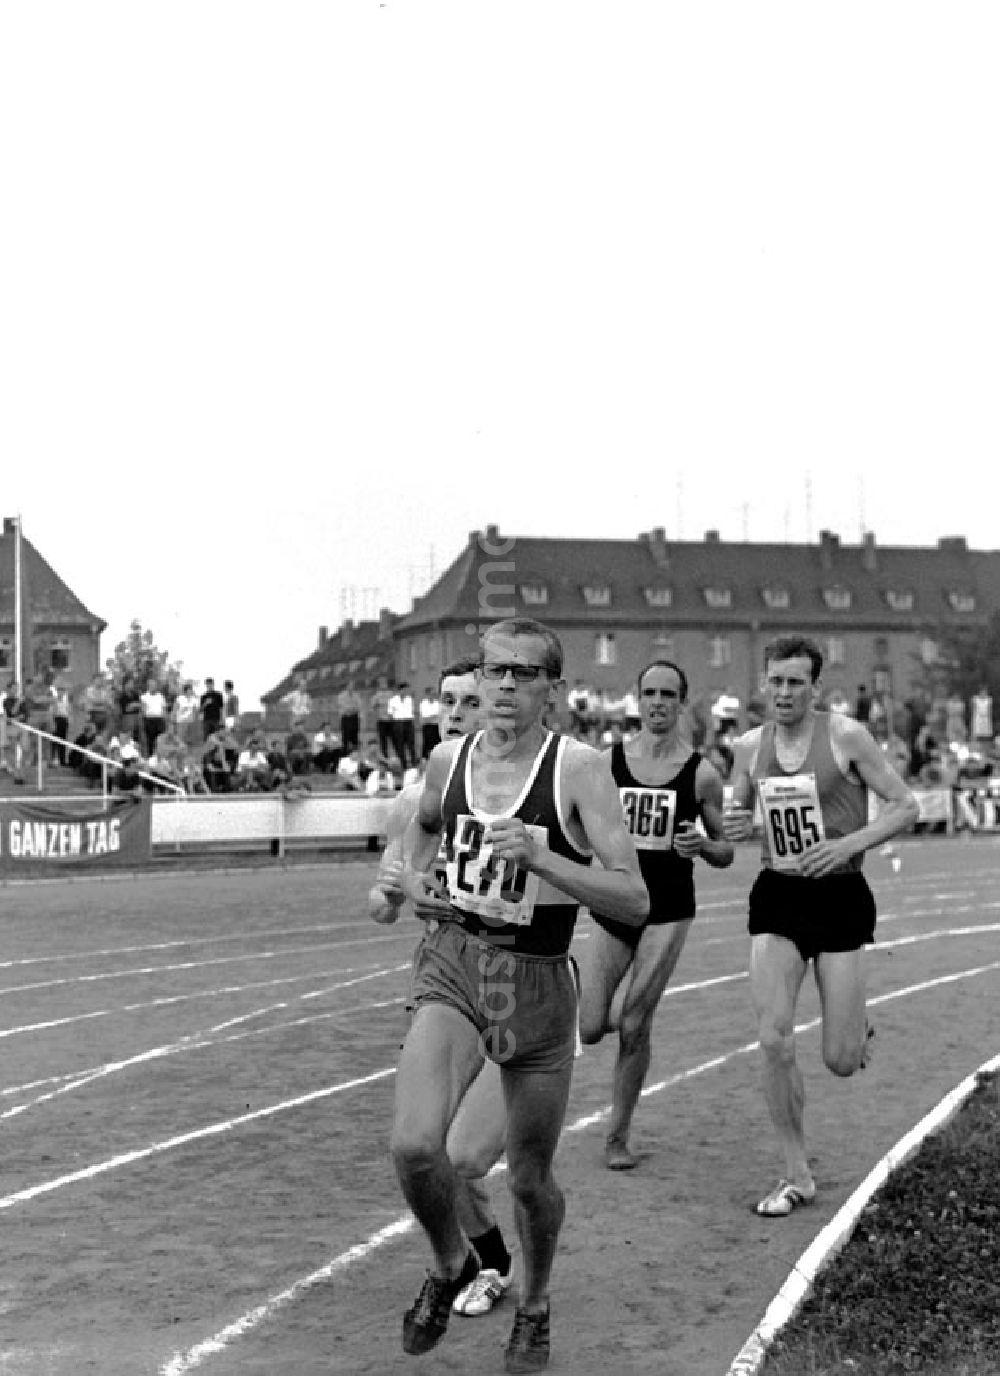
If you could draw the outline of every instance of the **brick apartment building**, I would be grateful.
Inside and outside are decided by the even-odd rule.
[[[627,541],[506,537],[492,526],[470,534],[466,546],[430,589],[394,627],[394,676],[409,681],[417,698],[445,663],[476,648],[481,627],[503,615],[533,616],[555,628],[564,643],[566,684],[579,681],[613,696],[630,688],[640,667],[656,656],[677,660],[689,674],[692,701],[713,702],[728,689],[744,703],[759,687],[764,645],[779,632],[798,631],[814,637],[826,654],[825,687],[853,701],[859,684],[901,700],[933,673],[943,627],[984,625],[1000,604],[1000,553],[971,551],[962,537],[943,538],[933,547],[880,547],[871,533],[854,546],[825,530],[815,544],[758,544],[722,541],[714,530],[698,541],[669,541],[661,527]]]

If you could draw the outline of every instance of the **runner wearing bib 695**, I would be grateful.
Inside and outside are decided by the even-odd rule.
[[[749,930],[752,936],[750,982],[762,1053],[764,1095],[783,1151],[785,1172],[777,1186],[755,1206],[761,1216],[782,1217],[814,1199],[816,1188],[807,1159],[803,1127],[804,1089],[794,1050],[795,1005],[808,965],[812,961],[822,1009],[822,1056],[827,1067],[838,1076],[849,1076],[864,1065],[869,1032],[866,1018],[863,947],[874,941],[875,901],[862,872],[863,853],[913,824],[919,814],[915,798],[887,761],[867,729],[851,717],[815,710],[823,661],[821,650],[808,638],[787,635],[766,646],[764,657],[765,688],[771,719],[736,741],[732,777],[735,806],[724,814],[725,833],[734,842],[750,836],[755,791],[763,818],[763,866],[749,897]],[[877,820],[868,823],[868,789],[881,800]]]

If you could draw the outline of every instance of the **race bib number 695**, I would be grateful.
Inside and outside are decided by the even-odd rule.
[[[759,781],[761,807],[772,867],[777,870],[797,871],[802,857],[806,852],[826,839],[814,774],[767,778]]]

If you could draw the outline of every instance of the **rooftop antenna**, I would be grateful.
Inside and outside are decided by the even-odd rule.
[[[805,509],[806,531],[806,543],[812,543],[812,485],[811,474],[807,472],[805,478]]]
[[[860,529],[859,540],[863,543],[866,533],[867,528],[866,523],[865,500],[865,483],[863,474],[859,474],[858,482],[859,520]]]

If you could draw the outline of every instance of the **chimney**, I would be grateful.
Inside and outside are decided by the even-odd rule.
[[[967,552],[967,544],[966,537],[962,536],[949,536],[938,539],[938,546],[939,550],[952,553],[960,553]]]
[[[873,573],[877,571],[877,560],[876,541],[874,532],[867,531],[863,536],[863,565],[868,572]]]
[[[318,632],[318,648],[323,649],[327,642],[328,638],[328,625],[320,625]]]
[[[378,640],[386,640],[392,638],[392,612],[387,608],[381,608],[379,614],[379,621]]]
[[[644,533],[640,535],[640,541],[646,543],[654,561],[659,568],[665,571],[669,570],[670,564],[670,556],[664,527],[655,527],[648,534]]]
[[[828,571],[833,569],[834,557],[840,543],[838,535],[828,530],[820,530],[820,555],[822,567]]]
[[[345,619],[340,630],[340,644],[342,649],[346,649],[350,646],[354,627],[352,619]]]
[[[704,543],[709,544],[718,544],[720,541],[720,532],[716,529],[710,529],[705,532]]]

